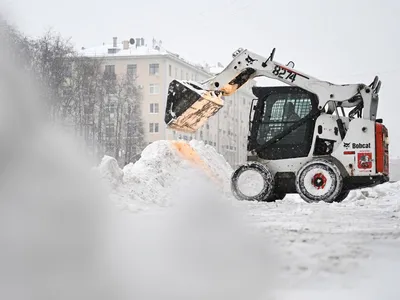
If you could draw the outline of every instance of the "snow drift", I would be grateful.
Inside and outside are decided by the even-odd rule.
[[[115,159],[109,156],[105,156],[97,169],[98,169],[103,179],[110,184],[111,192],[111,197],[116,203],[119,206],[133,211],[145,209],[151,207],[160,207],[171,205],[177,188],[183,184],[190,185],[189,178],[194,180],[198,177],[203,177],[212,182],[222,192],[226,194],[230,191],[229,180],[233,170],[223,157],[211,145],[206,145],[202,142],[193,140],[189,142],[179,141],[169,141],[161,140],[153,143],[147,146],[142,153],[140,158],[135,164],[131,163],[120,169]]]

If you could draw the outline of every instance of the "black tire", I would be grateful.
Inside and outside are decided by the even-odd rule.
[[[281,194],[277,194],[276,196],[276,200],[282,200],[286,197],[286,193],[283,194],[282,192]]]
[[[340,170],[333,162],[325,159],[316,159],[307,163],[297,172],[296,179],[296,189],[301,198],[307,202],[311,203],[323,201],[329,203],[334,202],[342,192],[343,180]]]
[[[286,194],[279,193],[275,193],[271,195],[267,200],[267,202],[274,202],[278,200],[283,200],[285,198]]]
[[[240,200],[253,201],[264,201],[268,202],[275,201],[275,198],[273,194],[274,184],[274,178],[270,170],[266,166],[256,162],[251,162],[246,164],[245,164],[236,169],[232,175],[231,180],[231,190],[236,199]],[[256,195],[252,196],[248,196],[244,194],[239,190],[238,185],[238,179],[244,172],[250,170],[258,172],[263,177],[264,183],[262,190]]]
[[[346,199],[348,196],[350,192],[349,190],[347,191],[342,191],[339,195],[334,201],[335,202],[339,203]]]

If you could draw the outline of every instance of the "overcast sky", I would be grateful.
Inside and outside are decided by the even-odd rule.
[[[182,55],[191,60],[210,63],[221,62],[226,65],[231,59],[232,52],[241,46],[267,57],[272,48],[276,47],[275,61],[285,63],[292,59],[296,64],[296,69],[318,78],[336,83],[370,83],[377,74],[382,80],[381,98],[378,113],[384,120],[390,131],[392,155],[400,155],[400,119],[398,113],[400,98],[397,88],[400,84],[400,65],[398,58],[400,51],[400,0],[365,1],[359,0],[207,0],[200,1],[178,0],[148,0],[144,1],[128,0],[70,0],[66,1],[52,0],[0,0],[2,10],[21,30],[30,35],[39,35],[51,27],[66,37],[71,37],[77,47],[89,47],[112,41],[112,36],[117,36],[120,41],[132,37],[154,37],[161,40],[166,48]]]

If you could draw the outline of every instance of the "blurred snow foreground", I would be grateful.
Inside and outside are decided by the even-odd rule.
[[[215,172],[215,181],[221,183],[221,176],[227,175],[230,169],[221,157],[209,157],[224,163],[218,163],[208,170],[206,164],[199,173],[193,168],[183,166],[185,160],[173,155],[169,144],[161,142],[150,146],[144,151],[141,161],[120,170],[112,158],[105,157],[99,168],[91,169],[92,162],[86,160],[79,153],[79,145],[56,125],[46,121],[45,108],[33,79],[15,63],[13,54],[2,41],[0,47],[0,190],[0,299],[86,299],[175,299],[258,299],[267,291],[274,265],[269,259],[267,243],[241,221],[242,216],[231,209],[230,201],[221,201],[224,189],[215,188],[208,175]],[[169,213],[146,215],[125,214],[119,207],[127,207],[134,210],[135,203],[164,205],[173,198],[180,205]],[[119,194],[116,204],[109,200],[108,193],[120,189],[127,193]],[[189,150],[186,145],[176,144],[176,150],[182,154]],[[185,161],[199,162],[199,157],[192,156]],[[105,184],[97,175],[104,175],[110,184]],[[188,183],[192,187],[188,190],[180,188]],[[163,195],[168,186],[171,194]],[[181,169],[174,169],[174,165],[182,165]]]
[[[97,299],[241,299],[248,294],[253,299],[264,292],[268,267],[260,240],[251,238],[222,204],[216,205],[214,201],[196,202],[196,213],[182,206],[184,213],[174,212],[174,216],[167,215],[145,219],[125,217],[108,198],[108,189],[90,168],[91,164],[79,155],[77,144],[54,125],[46,122],[43,106],[32,79],[14,63],[12,52],[1,43],[0,50],[0,177],[0,299]],[[109,158],[105,158],[100,169],[111,177],[112,187],[116,187],[124,180],[139,183],[146,182],[148,187],[133,191],[143,201],[161,195],[160,186],[171,184],[167,157],[152,160],[150,147],[143,154],[142,161],[121,171]],[[218,197],[205,182],[192,183],[197,192],[191,199],[195,202],[196,198]],[[149,163],[148,167],[161,174],[151,176],[139,171],[141,164]],[[182,191],[176,190],[174,197],[188,197]],[[251,255],[246,259],[240,259],[250,250]],[[166,147],[164,155],[169,156]]]

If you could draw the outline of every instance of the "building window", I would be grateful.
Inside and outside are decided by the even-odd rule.
[[[150,64],[149,67],[149,75],[158,75],[159,73],[159,64]]]
[[[177,80],[178,76],[178,68],[175,68],[175,77]]]
[[[111,124],[107,124],[106,127],[106,137],[109,138],[110,138],[114,137],[115,131],[115,127],[113,123],[109,123]]]
[[[108,50],[108,54],[116,54],[119,50],[120,49],[114,48],[109,48]]]
[[[135,76],[136,76],[137,72],[137,65],[135,64],[128,64],[127,67],[127,75],[131,78]]]
[[[151,133],[155,133],[159,132],[159,123],[149,123],[149,132]]]
[[[159,113],[159,104],[157,103],[151,103],[150,106],[150,113]]]
[[[115,65],[105,65],[104,76],[109,79],[115,79]]]
[[[144,46],[144,38],[136,38],[136,46]]]
[[[115,72],[115,65],[105,65],[105,73],[110,74],[114,74]]]
[[[186,80],[189,80],[189,73],[186,73]]]
[[[114,114],[116,109],[116,106],[114,102],[109,102],[105,104],[104,110],[106,114]]]
[[[181,80],[185,79],[184,78],[184,73],[182,69],[181,71]]]
[[[172,67],[173,66],[169,65],[169,76],[173,77],[172,76]]]
[[[149,93],[152,95],[159,94],[159,85],[157,84],[150,84],[149,89],[150,87]]]

